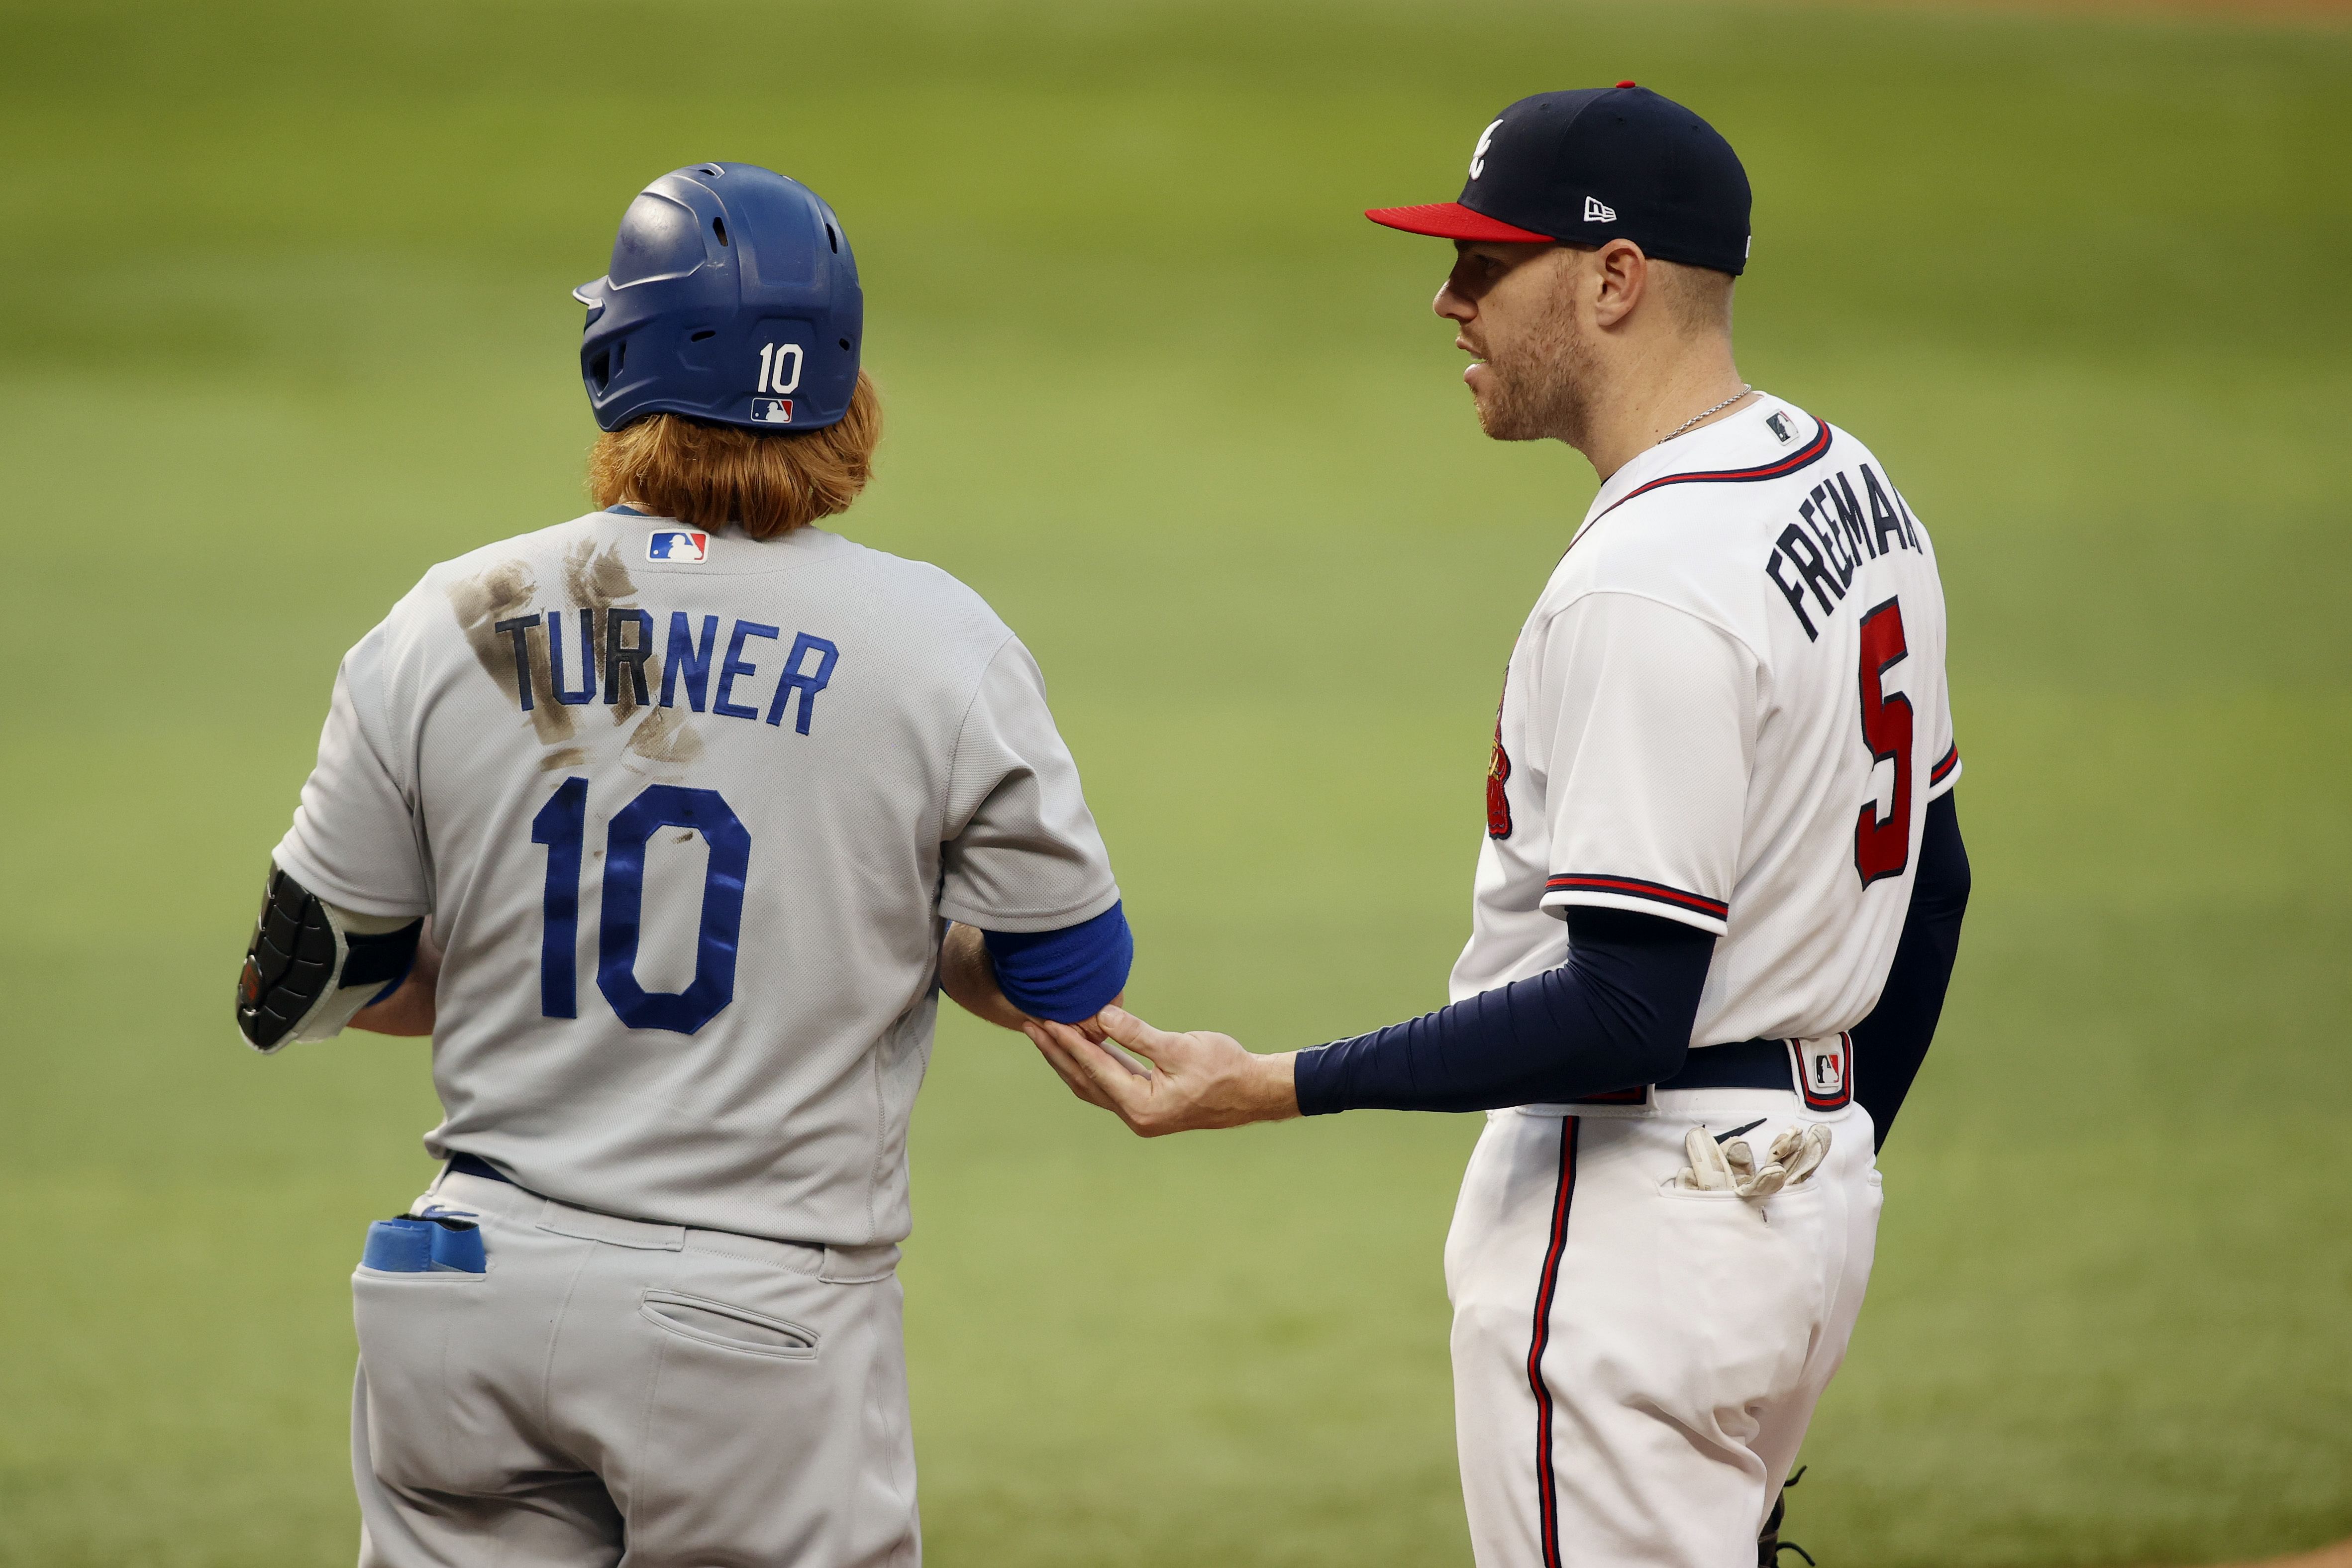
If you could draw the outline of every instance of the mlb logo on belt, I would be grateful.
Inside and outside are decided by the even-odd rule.
[[[686,563],[701,563],[707,559],[709,533],[699,531],[679,530],[656,530],[650,532],[646,558],[650,561]]]
[[[793,419],[793,401],[789,398],[761,397],[753,399],[751,406],[751,417],[755,420],[767,423],[790,424]]]
[[[1808,1107],[1818,1111],[1843,1109],[1852,1100],[1852,1061],[1850,1035],[1842,1034],[1829,1038],[1792,1041],[1803,1098]]]

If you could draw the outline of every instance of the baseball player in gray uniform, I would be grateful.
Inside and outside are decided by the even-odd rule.
[[[357,1026],[430,1035],[443,1121],[425,1140],[444,1171],[405,1214],[373,1226],[353,1283],[360,1359],[352,1431],[365,1564],[911,1565],[919,1554],[896,1262],[909,1225],[906,1132],[932,1042],[938,985],[996,1023],[1086,1020],[1120,992],[1132,951],[1110,866],[1030,654],[977,595],[938,568],[870,550],[813,524],[847,506],[866,481],[881,416],[861,363],[863,294],[839,219],[803,184],[747,163],[709,163],[665,174],[628,207],[605,277],[583,287],[583,378],[603,435],[591,463],[599,510],[436,565],[342,660],[314,769],[275,859],[237,998],[241,1030],[262,1051]]]
[[[1140,1077],[1079,1031],[1045,1020],[1027,1027],[1074,1090],[1147,1134],[1368,1108],[1486,1112],[1446,1246],[1461,1471],[1474,1551],[1486,1568],[1724,1568],[1778,1557],[1780,1493],[1816,1402],[1843,1357],[1870,1271],[1881,1191],[1874,1156],[1931,1039],[1954,959],[1969,878],[1952,794],[1959,771],[1945,679],[1945,606],[1932,545],[1880,459],[1849,434],[1740,380],[1731,352],[1731,292],[1748,256],[1749,184],[1729,144],[1691,110],[1627,82],[1514,102],[1478,134],[1459,201],[1372,211],[1375,222],[1454,240],[1456,262],[1434,305],[1474,360],[1465,377],[1491,437],[1563,440],[1591,458],[1602,485],[1517,636],[1497,716],[1469,940],[1453,973],[1450,1006],[1377,1033],[1299,1052],[1255,1056],[1223,1035],[1166,1033],[1112,1007],[1101,1023],[1152,1068]]]

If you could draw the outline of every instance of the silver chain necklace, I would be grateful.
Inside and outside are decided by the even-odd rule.
[[[1709,417],[1738,402],[1753,390],[1752,385],[1744,384],[1739,392],[1696,416],[1653,445],[1661,445],[1680,436]]]

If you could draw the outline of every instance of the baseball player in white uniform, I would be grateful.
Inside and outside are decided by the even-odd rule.
[[[1119,992],[1132,952],[1110,867],[1030,654],[977,595],[944,573],[815,528],[865,484],[880,414],[859,362],[864,301],[840,222],[805,186],[751,164],[713,163],[656,180],[624,217],[608,276],[584,287],[583,378],[604,437],[591,463],[601,510],[436,565],[342,660],[314,771],[275,861],[238,1001],[239,1026],[259,1049],[361,1026],[431,1036],[443,1121],[425,1140],[446,1169],[405,1215],[373,1226],[354,1283],[360,1355],[352,1436],[365,1565],[912,1565],[919,1549],[895,1261],[910,1224],[905,1138],[932,1042],[938,981],[996,1022],[1088,1018]]]
[[[1959,772],[1945,679],[1946,615],[1932,544],[1880,459],[1849,434],[1740,380],[1731,354],[1731,292],[1748,254],[1749,185],[1732,148],[1693,112],[1631,83],[1521,100],[1483,130],[1460,201],[1370,212],[1378,223],[1454,239],[1457,262],[1434,308],[1457,325],[1481,424],[1496,439],[1559,438],[1587,454],[1603,483],[1520,631],[1503,686],[1468,942],[1452,973],[1450,1006],[1374,1034],[1301,1052],[1256,1057],[1222,1035],[1167,1033],[1110,1008],[1108,1035],[1153,1064],[1139,1076],[1074,1028],[1040,1021],[1029,1032],[1075,1091],[1149,1134],[1370,1107],[1486,1111],[1446,1247],[1462,1477],[1473,1545],[1485,1568],[1727,1568],[1779,1555],[1780,1496],[1816,1402],[1843,1357],[1867,1284],[1881,1198],[1874,1155],[1933,1034],[1956,950],[1969,874],[1951,794]]]

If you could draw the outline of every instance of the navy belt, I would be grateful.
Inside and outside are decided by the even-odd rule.
[[[1690,1049],[1679,1072],[1657,1084],[1580,1097],[1568,1105],[1642,1106],[1649,1104],[1654,1092],[1721,1089],[1754,1089],[1797,1092],[1814,1111],[1843,1110],[1852,1100],[1850,1036],[1841,1036],[1811,1044],[1775,1039],[1756,1039]]]
[[[460,1152],[452,1154],[446,1163],[446,1169],[452,1173],[478,1177],[515,1185],[512,1178],[478,1156]]]
[[[1654,1086],[1662,1091],[1731,1088],[1793,1089],[1794,1078],[1788,1043],[1779,1039],[1752,1039],[1747,1041],[1693,1049],[1687,1053],[1685,1065],[1675,1076]]]

